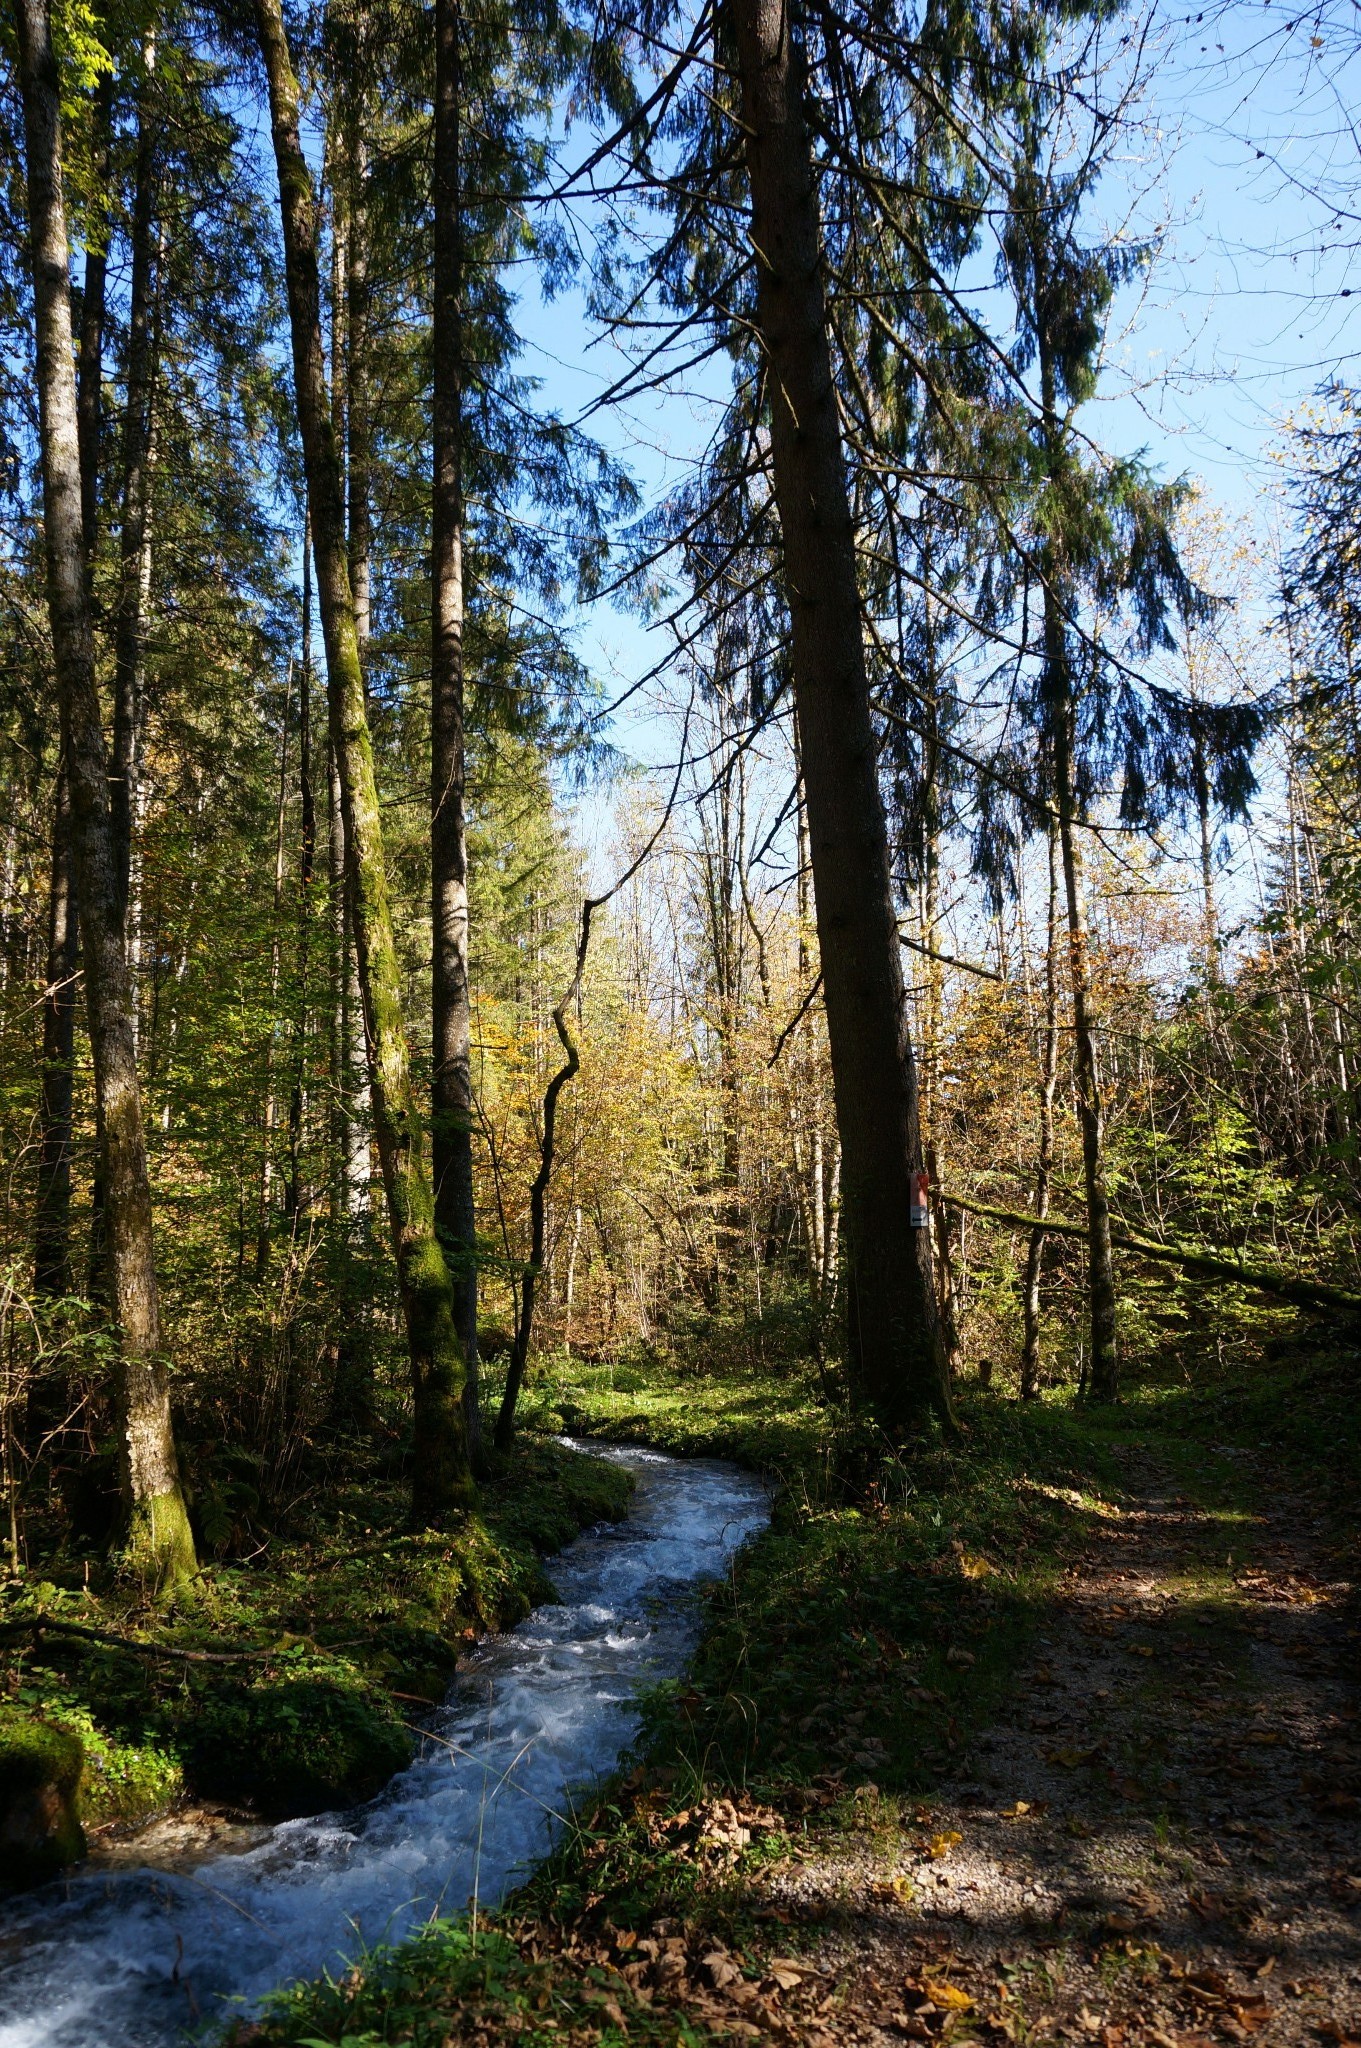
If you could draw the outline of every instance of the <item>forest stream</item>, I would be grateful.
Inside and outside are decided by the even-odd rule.
[[[636,1693],[684,1668],[700,1622],[692,1589],[722,1571],[742,1542],[768,1519],[768,1489],[756,1476],[715,1461],[681,1461],[637,1448],[601,1448],[636,1475],[635,1501],[625,1522],[589,1530],[553,1563],[560,1604],[539,1608],[511,1633],[488,1640],[460,1676],[410,1767],[358,1812],[323,1814],[267,1829],[244,1853],[214,1856],[190,1870],[149,1867],[81,1873],[21,1900],[0,1922],[0,2048],[144,2048],[182,2038],[299,1976],[340,1968],[367,1946],[394,1941],[434,1914],[497,1901],[551,1842],[578,1788],[611,1768],[637,1729]]]

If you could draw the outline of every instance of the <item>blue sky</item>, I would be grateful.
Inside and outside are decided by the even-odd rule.
[[[1115,452],[1142,449],[1163,472],[1195,476],[1230,511],[1255,516],[1279,476],[1269,452],[1285,416],[1306,400],[1326,375],[1351,375],[1361,297],[1355,222],[1327,210],[1334,192],[1350,196],[1360,167],[1347,104],[1361,105],[1361,71],[1355,32],[1294,18],[1275,0],[1232,0],[1201,15],[1167,10],[1155,26],[1156,57],[1140,109],[1144,129],[1131,135],[1100,195],[1108,220],[1167,221],[1162,253],[1139,300],[1127,294],[1107,376],[1088,419],[1089,431]],[[620,373],[621,360],[608,342],[594,338],[579,299],[569,295],[548,308],[527,297],[521,308],[529,367],[542,378],[548,401],[571,417]],[[645,491],[657,491],[703,447],[713,412],[693,396],[651,397],[644,408],[597,415],[592,428],[629,463]],[[604,608],[581,623],[581,648],[611,695],[647,670],[659,656],[658,636]],[[616,721],[614,738],[626,752],[646,761],[667,751],[667,737],[641,705]],[[570,137],[564,155],[572,163],[590,145]],[[707,389],[720,392],[723,372],[715,369]]]

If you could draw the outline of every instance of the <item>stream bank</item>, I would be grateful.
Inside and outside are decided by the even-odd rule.
[[[157,2048],[298,1976],[337,1975],[379,1943],[396,1940],[440,1913],[486,1913],[576,1819],[578,1789],[588,1801],[639,1727],[638,1690],[678,1678],[694,1648],[700,1622],[690,1589],[723,1574],[741,1544],[768,1519],[769,1494],[764,1482],[729,1465],[678,1462],[646,1451],[612,1449],[595,1455],[636,1482],[631,1513],[577,1538],[554,1564],[558,1601],[539,1607],[512,1632],[482,1642],[438,1713],[427,1721],[415,1760],[366,1807],[285,1822],[243,1853],[217,1856],[191,1870],[149,1868],[73,1877],[13,1903],[0,1922],[0,2048]]]
[[[42,1882],[90,1848],[123,1850],[150,1820],[207,1805],[204,1823],[292,1818],[368,1799],[411,1760],[414,1723],[436,1707],[477,1637],[511,1627],[554,1592],[542,1564],[584,1528],[626,1515],[634,1482],[628,1470],[545,1438],[526,1437],[492,1468],[480,1512],[447,1531],[412,1534],[403,1528],[401,1478],[381,1473],[332,1491],[325,1519],[302,1505],[265,1541],[242,1524],[243,1557],[228,1555],[206,1569],[194,1605],[168,1617],[136,1606],[109,1576],[103,1558],[74,1553],[51,1566],[48,1580],[7,1588],[0,1611],[0,1632],[9,1633],[0,1707],[0,1834],[7,1887]],[[24,1629],[39,1614],[128,1643]],[[197,1661],[204,1652],[240,1661]]]
[[[1242,1347],[1216,1381],[1135,1384],[1121,1410],[1086,1409],[1064,1395],[1022,1406],[980,1389],[961,1390],[962,1438],[879,1460],[818,1407],[811,1380],[666,1369],[622,1389],[607,1367],[578,1369],[552,1402],[603,1435],[641,1431],[675,1449],[721,1446],[726,1428],[785,1478],[772,1525],[712,1595],[704,1638],[683,1683],[655,1702],[644,1760],[606,1791],[492,1929],[480,1977],[468,1927],[438,1929],[328,1986],[303,1987],[252,2037],[261,2047],[400,2042],[414,2048],[618,2048],[640,2041],[765,2040],[818,2047],[1071,2042],[1090,2048],[1214,2048],[1236,2042],[1352,2048],[1360,2042],[1361,1770],[1357,1688],[1357,1454],[1361,1359],[1354,1348],[1284,1360]]]

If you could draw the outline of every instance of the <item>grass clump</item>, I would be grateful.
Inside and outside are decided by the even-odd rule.
[[[603,1948],[573,1953],[546,1945],[537,1931],[505,1925],[479,1929],[449,1921],[434,1923],[399,1948],[377,1951],[341,1979],[291,1990],[273,2001],[262,2022],[228,2038],[260,2044],[309,2044],[309,2048],[368,2048],[399,2042],[413,2048],[454,2048],[454,2044],[513,2038],[523,2048],[626,2048],[694,2048],[715,2038],[703,2025],[671,2008],[641,2001]]]

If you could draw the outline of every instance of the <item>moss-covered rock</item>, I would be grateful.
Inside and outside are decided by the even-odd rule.
[[[219,1688],[206,1703],[191,1735],[186,1763],[190,1787],[203,1796],[247,1802],[270,1818],[284,1818],[361,1802],[373,1796],[409,1761],[412,1746],[394,1708],[380,1696],[313,1675]]]
[[[0,1709],[0,1889],[12,1890],[42,1882],[85,1854],[85,1839],[77,1811],[84,1757],[82,1743],[75,1731],[26,1715]]]

